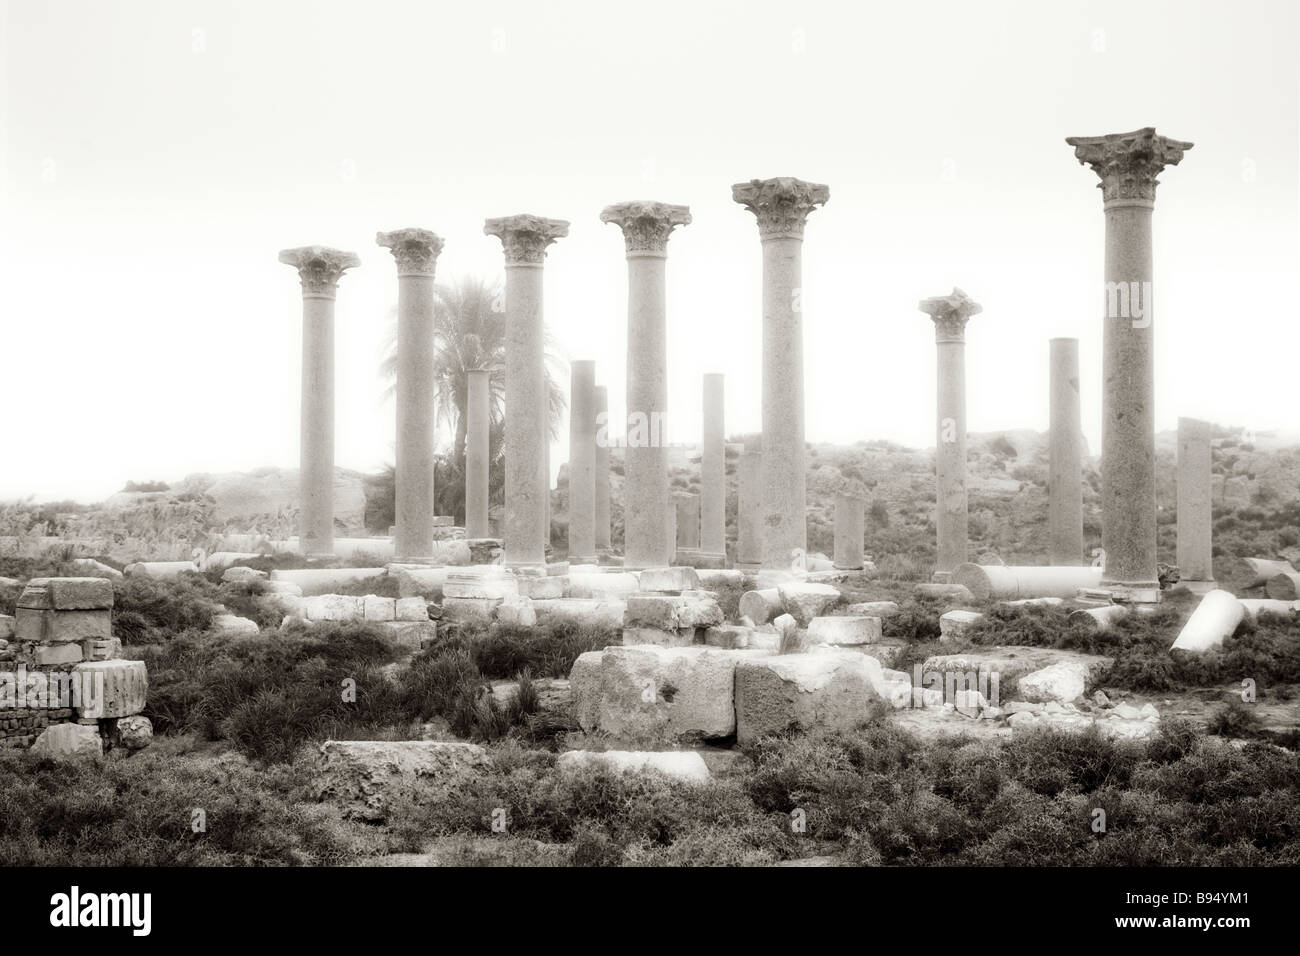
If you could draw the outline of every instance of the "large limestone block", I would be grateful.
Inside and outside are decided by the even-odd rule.
[[[1189,617],[1171,649],[1199,653],[1220,646],[1226,638],[1234,632],[1245,616],[1245,611],[1240,602],[1232,593],[1216,588],[1204,595],[1196,608]]]
[[[817,616],[808,625],[808,637],[813,644],[833,645],[865,645],[877,643],[883,638],[882,621],[878,616]]]
[[[716,599],[709,597],[670,595],[649,595],[640,592],[626,598],[625,627],[650,627],[668,630],[708,627],[724,623],[724,616]]]
[[[386,630],[394,643],[400,648],[406,651],[416,652],[432,643],[437,638],[437,623],[427,619],[423,621],[401,621],[383,622],[378,625]]]
[[[639,751],[569,751],[559,755],[556,760],[556,768],[562,772],[573,772],[589,766],[599,766],[614,772],[638,772],[653,771],[678,780],[693,783],[706,782],[710,777],[710,773],[701,754],[694,751],[647,752]]]
[[[655,627],[636,626],[623,628],[621,643],[626,646],[641,645],[656,645],[668,647],[690,646],[696,644],[696,628],[688,628],[669,630]]]
[[[537,625],[537,615],[533,605],[532,599],[525,597],[516,597],[505,600],[496,610],[496,619],[499,623],[517,626],[531,627]]]
[[[429,620],[428,605],[424,598],[417,597],[399,598],[394,600],[394,620],[401,622],[424,622]]]
[[[742,744],[764,734],[781,732],[793,727],[805,731],[817,728],[848,730],[867,718],[871,705],[882,698],[879,690],[885,683],[880,662],[868,655],[848,651],[777,655],[741,661],[735,668],[735,696],[737,739]]]
[[[301,569],[278,569],[271,572],[271,581],[287,582],[298,585],[305,596],[314,596],[331,594],[340,588],[385,575],[385,569],[381,567],[363,568]]]
[[[30,748],[32,753],[58,758],[69,758],[76,759],[103,756],[103,741],[97,726],[72,723],[59,723],[47,727],[36,739]]]
[[[314,781],[317,798],[338,805],[346,818],[378,822],[385,818],[394,796],[400,791],[406,791],[419,802],[439,800],[470,777],[491,768],[491,759],[483,748],[475,744],[431,741],[329,741],[321,745],[319,765]]]
[[[672,567],[646,569],[639,572],[639,587],[640,591],[667,592],[671,593],[685,590],[701,588],[700,576],[694,568],[686,566],[674,566]]]
[[[705,645],[728,649],[745,649],[751,647],[751,639],[756,629],[744,626],[723,624],[708,628],[705,632],[704,641]]]
[[[367,595],[362,598],[363,610],[363,619],[368,622],[390,622],[396,620],[396,599],[374,595]]]
[[[259,634],[259,628],[255,622],[249,619],[230,614],[219,614],[214,617],[212,628],[214,632],[229,634]]]
[[[130,716],[142,712],[147,701],[148,683],[146,664],[142,661],[109,660],[79,663],[72,668],[73,678],[82,688],[81,704],[75,708],[79,717],[100,719]]]
[[[740,617],[747,618],[755,625],[765,625],[785,612],[778,588],[772,587],[743,592],[739,604]]]
[[[428,601],[440,602],[443,598],[443,589],[448,579],[449,568],[411,568],[396,568],[395,573],[400,597],[420,597]]]
[[[517,579],[516,585],[518,595],[535,600],[547,600],[563,598],[568,587],[568,576],[564,574],[549,574],[544,576],[522,576]]]
[[[965,610],[951,610],[940,616],[940,641],[953,641],[960,640],[977,623],[984,617],[981,613]]]
[[[609,600],[565,598],[559,599],[533,600],[532,605],[539,624],[571,623],[600,628],[619,629],[623,627],[626,610],[626,602]]]
[[[336,622],[361,620],[364,616],[364,597],[359,596],[332,594],[326,594],[303,598],[302,607],[305,618],[310,621],[331,621]]]
[[[21,606],[16,609],[16,640],[26,643],[64,643],[88,640],[106,640],[112,636],[110,610],[39,610]]]
[[[442,589],[444,598],[466,598],[503,600],[520,596],[519,587],[515,580],[510,578],[472,580],[456,580],[454,576],[449,576]]]
[[[29,581],[16,602],[16,608],[43,609],[62,611],[110,609],[113,605],[114,594],[112,581],[99,577],[79,577],[75,578],[37,578]]]
[[[490,623],[494,619],[497,608],[503,603],[503,599],[499,598],[447,597],[442,602],[442,619],[448,622],[471,623]]]
[[[621,599],[639,590],[638,574],[628,572],[576,572],[570,571],[565,597],[589,599]]]
[[[1084,694],[1093,671],[1086,662],[1072,661],[1053,664],[1020,677],[1018,684],[1018,696],[1028,702],[1052,702],[1069,703],[1075,701]]]
[[[813,618],[823,614],[843,599],[842,593],[836,588],[827,584],[805,583],[792,582],[780,585],[778,590],[784,611],[794,617],[800,627],[808,627]]]
[[[708,647],[613,646],[580,655],[569,674],[576,718],[586,732],[602,731],[615,736],[638,740],[726,738],[735,733],[734,682],[737,664],[768,652],[747,650],[724,650]]]
[[[849,604],[845,609],[848,614],[859,616],[872,616],[882,618],[888,618],[900,613],[899,605],[893,601],[875,601]]]

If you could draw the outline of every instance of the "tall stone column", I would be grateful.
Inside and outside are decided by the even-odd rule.
[[[594,467],[594,535],[595,547],[598,554],[608,554],[611,550],[611,510],[609,464],[609,446],[611,439],[608,417],[608,394],[606,386],[596,386],[594,391],[597,420],[597,432],[599,439],[595,444]]]
[[[335,300],[338,280],[346,269],[360,266],[360,260],[355,254],[321,246],[309,246],[280,251],[279,261],[298,269],[303,293],[303,317],[301,389],[299,550],[306,555],[329,556],[333,554],[334,531],[334,434],[335,421],[334,376],[335,365],[334,346]]]
[[[545,566],[545,547],[549,534],[546,526],[549,477],[545,472],[549,436],[546,405],[538,399],[544,394],[543,267],[547,246],[568,234],[568,222],[525,214],[486,220],[484,234],[500,237],[505,253],[506,368],[505,399],[505,479],[503,549],[506,566],[530,567]]]
[[[834,552],[833,565],[836,569],[859,570],[865,567],[864,551],[865,503],[862,498],[853,495],[839,494],[836,498],[834,518]]]
[[[737,520],[737,540],[736,561],[738,565],[752,568],[761,565],[762,555],[761,543],[762,521],[761,513],[762,495],[762,455],[759,450],[746,448],[740,459],[738,481]]]
[[[666,309],[665,300],[666,244],[674,227],[691,223],[688,206],[634,200],[609,206],[600,213],[602,222],[618,224],[624,233],[628,266],[627,399],[627,439],[625,451],[624,514],[624,566],[632,570],[670,565],[675,555],[675,542],[667,536],[669,503],[666,437],[667,383]]]
[[[375,235],[377,244],[390,249],[396,261],[398,277],[398,316],[396,386],[397,429],[396,434],[396,493],[394,554],[401,559],[432,555],[435,507],[434,498],[435,429],[434,416],[434,278],[437,259],[444,241],[428,229],[409,228]]]
[[[1196,592],[1201,593],[1216,588],[1212,566],[1212,513],[1211,426],[1207,422],[1181,417],[1178,423],[1177,479],[1177,530],[1176,561],[1180,571],[1181,583]]]
[[[732,187],[733,200],[747,207],[757,218],[763,253],[763,331],[762,422],[764,451],[762,471],[762,564],[769,568],[790,568],[794,550],[806,551],[807,542],[804,429],[804,390],[801,255],[806,215],[829,200],[829,187],[786,177],[737,184]]]
[[[594,564],[596,560],[595,529],[595,475],[594,464],[596,445],[595,361],[577,360],[571,363],[570,428],[568,471],[568,559],[571,563]]]
[[[968,527],[968,503],[966,483],[967,430],[966,425],[965,352],[965,325],[970,317],[981,312],[983,308],[955,287],[951,295],[922,300],[918,307],[934,321],[937,356],[936,499],[937,559],[934,579],[945,582],[956,566],[967,561]]]
[[[490,370],[469,370],[467,395],[465,486],[466,537],[472,539],[490,537],[489,498]]]
[[[700,519],[700,495],[687,492],[675,492],[673,496],[676,512],[676,550],[699,550]]]
[[[1052,338],[1050,342],[1050,377],[1049,518],[1049,564],[1053,566],[1076,566],[1084,563],[1082,496],[1082,445],[1078,353],[1078,340],[1074,338]]]
[[[703,377],[703,414],[701,470],[700,535],[699,548],[703,553],[716,557],[725,557],[726,511],[726,472],[724,375],[718,373],[706,373]]]
[[[1157,601],[1159,594],[1156,548],[1151,221],[1158,175],[1167,166],[1178,164],[1192,144],[1157,135],[1152,127],[1129,133],[1067,138],[1081,164],[1088,164],[1101,179],[1105,217],[1105,312],[1103,342],[1103,430],[1102,467],[1103,547],[1106,556],[1102,583],[1126,600]]]

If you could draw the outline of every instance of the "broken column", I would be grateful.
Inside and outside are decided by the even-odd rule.
[[[744,205],[757,217],[763,253],[763,324],[762,429],[765,455],[762,466],[762,564],[769,568],[789,569],[796,551],[806,552],[807,542],[805,469],[801,252],[807,214],[830,199],[828,186],[785,177],[737,184],[732,187],[733,200]]]
[[[594,460],[594,537],[596,552],[604,555],[611,551],[611,526],[609,464],[609,446],[610,440],[608,414],[608,395],[606,386],[595,386],[596,434]]]
[[[568,472],[568,557],[569,563],[594,564],[596,560],[595,527],[595,478],[594,463],[596,446],[595,363],[590,360],[576,360],[571,363],[570,430]]]
[[[756,568],[761,565],[761,516],[762,466],[761,451],[746,448],[740,459],[738,480],[737,541],[736,563],[741,567]]]
[[[1180,584],[1197,593],[1203,593],[1216,588],[1212,566],[1211,428],[1208,422],[1179,417],[1178,426],[1177,475],[1176,493],[1177,515],[1176,561],[1180,571]]]
[[[834,555],[833,564],[836,569],[851,570],[860,570],[864,568],[865,503],[862,498],[853,495],[839,494],[836,498],[834,518]]]
[[[1102,465],[1103,548],[1105,555],[1104,584],[1124,600],[1157,601],[1159,596],[1156,549],[1151,221],[1158,175],[1166,166],[1178,164],[1192,144],[1157,135],[1152,127],[1129,133],[1067,138],[1081,164],[1088,164],[1101,179],[1105,217],[1105,313],[1103,341],[1103,432]]]
[[[392,250],[399,276],[396,384],[397,430],[396,434],[395,519],[394,554],[401,559],[431,555],[434,532],[434,408],[434,279],[436,263],[444,242],[437,235],[426,229],[410,228],[375,235],[377,244]]]
[[[546,525],[549,476],[545,473],[549,432],[547,404],[539,400],[545,389],[542,278],[547,245],[569,234],[567,221],[524,214],[486,220],[483,231],[502,240],[505,258],[506,363],[505,404],[505,476],[504,517],[502,533],[505,564],[518,567],[544,565],[549,530]]]
[[[466,422],[465,485],[466,538],[473,539],[492,537],[489,518],[489,453],[490,411],[490,372],[484,368],[468,371]]]
[[[965,326],[970,317],[983,309],[961,290],[955,287],[951,295],[923,300],[918,307],[934,321],[937,356],[936,504],[937,557],[934,581],[946,582],[955,568],[967,560],[968,524],[968,502],[966,484]]]
[[[1049,563],[1056,566],[1079,565],[1084,563],[1082,496],[1082,448],[1078,356],[1078,338],[1052,338],[1050,342],[1050,447],[1048,490],[1049,496]]]
[[[360,266],[360,260],[355,254],[321,246],[309,246],[280,251],[278,261],[295,267],[299,271],[303,300],[302,368],[301,390],[299,551],[308,556],[332,556],[334,531],[334,340],[335,300],[338,280],[346,269]]]
[[[624,566],[630,570],[671,565],[675,551],[675,542],[668,537],[670,501],[667,480],[667,452],[664,428],[667,405],[667,364],[665,291],[666,245],[673,228],[692,222],[688,206],[634,200],[609,206],[601,212],[601,222],[618,224],[624,233],[628,268],[627,392],[624,500]]]
[[[703,377],[703,422],[702,439],[699,548],[702,553],[714,558],[725,558],[726,500],[726,471],[724,375],[717,373],[706,373]]]

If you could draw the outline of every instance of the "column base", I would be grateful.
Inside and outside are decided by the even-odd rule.
[[[851,571],[859,571],[864,570],[866,564],[862,563],[846,565],[834,563],[832,567],[836,570]]]
[[[1199,595],[1203,595],[1219,587],[1216,581],[1210,580],[1206,581],[1194,580],[1181,580],[1170,589],[1171,591],[1182,588],[1193,594]]]
[[[1155,604],[1160,603],[1162,599],[1159,581],[1120,582],[1103,580],[1099,586],[1103,589],[1109,591],[1114,602],[1129,604]]]

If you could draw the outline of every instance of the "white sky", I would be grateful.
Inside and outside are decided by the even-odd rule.
[[[368,471],[391,459],[395,415],[376,375],[387,312],[396,300],[396,267],[374,232],[408,226],[430,227],[446,240],[438,277],[501,271],[500,241],[482,234],[483,218],[525,212],[572,220],[571,235],[552,247],[546,270],[546,321],[571,358],[593,358],[618,416],[625,388],[626,273],[621,233],[597,218],[605,204],[640,197],[690,205],[694,219],[668,245],[670,439],[698,441],[701,373],[726,373],[728,433],[760,428],[760,244],[753,216],[729,199],[732,182],[787,174],[830,184],[831,202],[809,218],[804,254],[807,437],[815,442],[886,438],[921,447],[933,443],[934,349],[931,322],[915,305],[958,284],[985,307],[967,327],[970,429],[1047,428],[1048,338],[1079,336],[1086,436],[1099,449],[1103,215],[1097,180],[1062,140],[1147,126],[1197,145],[1162,177],[1155,212],[1157,428],[1189,415],[1262,430],[1296,425],[1300,31],[1294,2],[943,3],[693,2],[232,2],[4,2],[0,224],[0,400],[9,433],[0,450],[0,496],[102,498],[130,480],[298,463],[300,308],[298,277],[275,259],[279,249],[318,242],[357,252],[364,264],[343,278],[337,304],[337,464]]]

